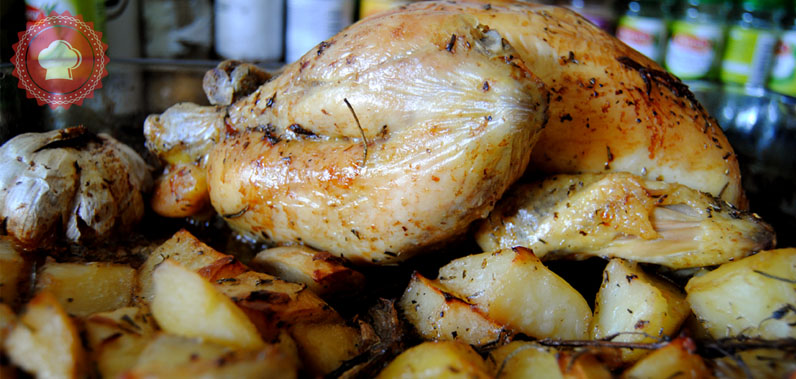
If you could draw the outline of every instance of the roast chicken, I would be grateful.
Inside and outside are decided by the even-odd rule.
[[[649,179],[676,182],[721,198],[742,209],[749,207],[741,183],[737,157],[718,124],[704,109],[685,85],[654,62],[603,31],[576,13],[560,7],[536,5],[518,1],[465,1],[424,2],[409,6],[411,10],[448,11],[474,15],[479,22],[499,31],[518,52],[527,65],[551,90],[550,119],[533,154],[529,169],[533,173],[550,174],[616,171],[626,171]]]
[[[168,163],[152,201],[155,210],[166,216],[187,217],[211,206],[238,232],[253,239],[278,244],[305,244],[358,262],[387,263],[400,261],[464,233],[469,223],[485,217],[507,188],[523,175],[531,179],[554,174],[628,172],[647,180],[678,183],[721,199],[743,210],[748,205],[741,186],[737,158],[718,125],[694,98],[686,86],[651,61],[572,12],[562,8],[509,1],[450,1],[416,3],[362,20],[321,44],[255,90],[253,84],[267,79],[267,74],[225,63],[205,77],[205,89],[214,106],[179,105],[147,120],[145,131],[150,149]]]
[[[573,256],[578,257],[618,257],[637,262],[653,263],[677,269],[717,265],[744,257],[754,252],[771,248],[776,244],[773,228],[753,213],[739,210],[722,200],[679,184],[650,180],[628,173],[559,175],[537,182],[514,186],[504,197],[476,232],[476,238],[483,251],[491,251],[519,246],[529,247],[539,258],[550,259]]]
[[[236,131],[212,149],[206,169],[211,204],[235,230],[256,239],[280,243],[300,242],[358,262],[388,263],[398,261],[465,232],[472,221],[485,217],[506,189],[524,173],[535,141],[546,119],[547,91],[497,32],[478,23],[474,17],[448,12],[406,11],[362,21],[327,41],[247,97],[229,106],[228,124]]]

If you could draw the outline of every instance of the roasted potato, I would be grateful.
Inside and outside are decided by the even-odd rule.
[[[114,311],[97,313],[88,317],[84,322],[88,345],[91,350],[90,356],[96,364],[98,371],[103,378],[115,378],[134,367],[140,354],[153,338],[156,328],[155,323],[147,309],[135,307],[124,307]]]
[[[151,307],[152,315],[163,330],[176,335],[201,338],[219,344],[244,349],[255,349],[263,347],[264,343],[257,329],[247,316],[235,303],[198,274],[182,266],[169,258],[157,267],[153,273],[154,292]]]
[[[360,273],[344,265],[344,260],[334,256],[327,252],[316,251],[304,246],[286,246],[267,249],[257,254],[249,264],[253,267],[290,282],[303,283],[312,291],[324,298],[332,298],[336,296],[350,296],[360,291],[365,283],[365,277]]]
[[[80,317],[85,317],[94,313],[109,311],[130,305],[133,294],[136,272],[133,268],[127,265],[102,262],[80,263],[60,263],[50,260],[44,264],[38,274],[35,287],[37,291],[48,291],[56,297],[68,314]]]
[[[559,365],[557,357],[557,351],[551,348],[545,347],[533,342],[523,341],[514,341],[490,352],[489,359],[495,368],[495,372],[494,376],[497,378],[531,378],[556,379],[563,378]]]
[[[122,376],[126,378],[193,378],[197,377],[214,378],[295,378],[297,370],[294,359],[277,345],[264,345],[255,350],[242,351],[200,339],[182,337],[161,333],[154,337],[140,354],[134,367]]]
[[[209,280],[216,280],[220,277],[234,276],[248,270],[232,256],[221,253],[205,244],[190,233],[183,229],[174,234],[171,238],[155,249],[139,269],[137,291],[136,289],[137,300],[146,303],[151,302],[153,293],[152,274],[156,267],[169,258],[190,270],[198,272]]]
[[[303,369],[313,376],[322,376],[337,368],[343,362],[356,356],[367,348],[360,333],[357,329],[340,322],[316,322],[314,323],[300,323],[290,327],[290,334],[295,341],[299,355],[303,363]]]
[[[487,363],[469,345],[451,341],[441,341],[437,342],[424,342],[405,351],[396,357],[377,377],[378,379],[403,378],[491,378],[491,371]]]
[[[27,272],[25,263],[19,252],[8,239],[0,239],[0,303],[4,303],[14,307],[19,297],[19,283],[29,276],[29,272]]]
[[[687,299],[697,317],[714,338],[741,336],[769,338],[796,338],[796,292],[793,287],[796,282],[796,248],[768,250],[734,262],[727,263],[708,273],[690,279],[686,286]]]
[[[506,326],[509,330],[540,338],[585,339],[589,337],[589,328],[592,318],[592,311],[582,295],[560,277],[551,271],[528,249],[519,247],[512,249],[508,249],[472,255],[454,260],[441,268],[439,272],[439,282],[458,297],[474,304],[491,319]]]
[[[446,340],[457,341],[476,346],[482,346],[495,342],[508,333],[503,326],[490,319],[476,306],[456,297],[450,293],[437,281],[430,280],[415,272],[398,304],[404,316],[424,339],[433,340]]]
[[[41,292],[28,303],[24,312],[13,326],[4,342],[5,351],[12,363],[29,373],[45,378],[79,378],[85,374],[85,354],[76,326],[61,306],[55,296],[48,292]]]
[[[695,345],[692,339],[682,337],[675,340],[663,347],[653,352],[637,362],[631,367],[622,373],[622,379],[645,379],[692,378],[696,379],[712,377],[712,374],[701,357],[695,353]]]
[[[671,283],[644,272],[638,264],[619,259],[612,259],[604,269],[602,284],[596,297],[594,318],[592,328],[592,339],[612,337],[611,341],[634,342],[654,342],[675,333],[690,313],[690,308],[683,293]],[[623,349],[622,353],[624,361],[635,361],[649,352],[641,349]]]

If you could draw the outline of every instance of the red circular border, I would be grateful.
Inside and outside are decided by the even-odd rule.
[[[20,41],[12,46],[15,52],[14,56],[11,60],[15,68],[11,74],[19,79],[18,87],[26,90],[28,98],[35,98],[39,105],[47,104],[54,109],[59,106],[68,109],[71,104],[81,105],[84,98],[92,98],[94,90],[102,87],[101,79],[108,75],[106,66],[110,60],[105,53],[108,46],[101,41],[102,33],[95,31],[91,22],[87,23],[83,21],[82,16],[78,15],[74,17],[67,11],[60,15],[54,12],[50,16],[38,19],[35,23],[28,23],[26,31],[18,33]],[[93,56],[95,65],[88,80],[76,90],[68,94],[60,94],[47,92],[34,83],[25,67],[25,61],[31,41],[31,37],[36,35],[41,31],[55,25],[70,26],[79,31],[89,42],[94,52],[102,57]]]

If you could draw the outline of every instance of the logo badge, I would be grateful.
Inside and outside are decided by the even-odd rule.
[[[61,106],[67,109],[73,104],[81,105],[84,98],[91,98],[95,89],[102,87],[101,79],[109,74],[106,69],[109,59],[105,53],[108,46],[101,41],[102,33],[94,31],[92,22],[85,23],[80,15],[74,17],[67,11],[59,15],[54,12],[27,25],[26,31],[18,33],[20,41],[12,46],[16,54],[11,60],[15,68],[12,74],[19,79],[18,87],[26,90],[28,98],[35,98],[39,105],[47,104],[54,109]]]

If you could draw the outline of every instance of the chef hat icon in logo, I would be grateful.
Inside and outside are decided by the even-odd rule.
[[[38,62],[46,71],[45,80],[62,79],[73,80],[72,71],[81,65],[82,59],[82,54],[65,40],[55,40],[46,48],[41,51],[38,56]]]

